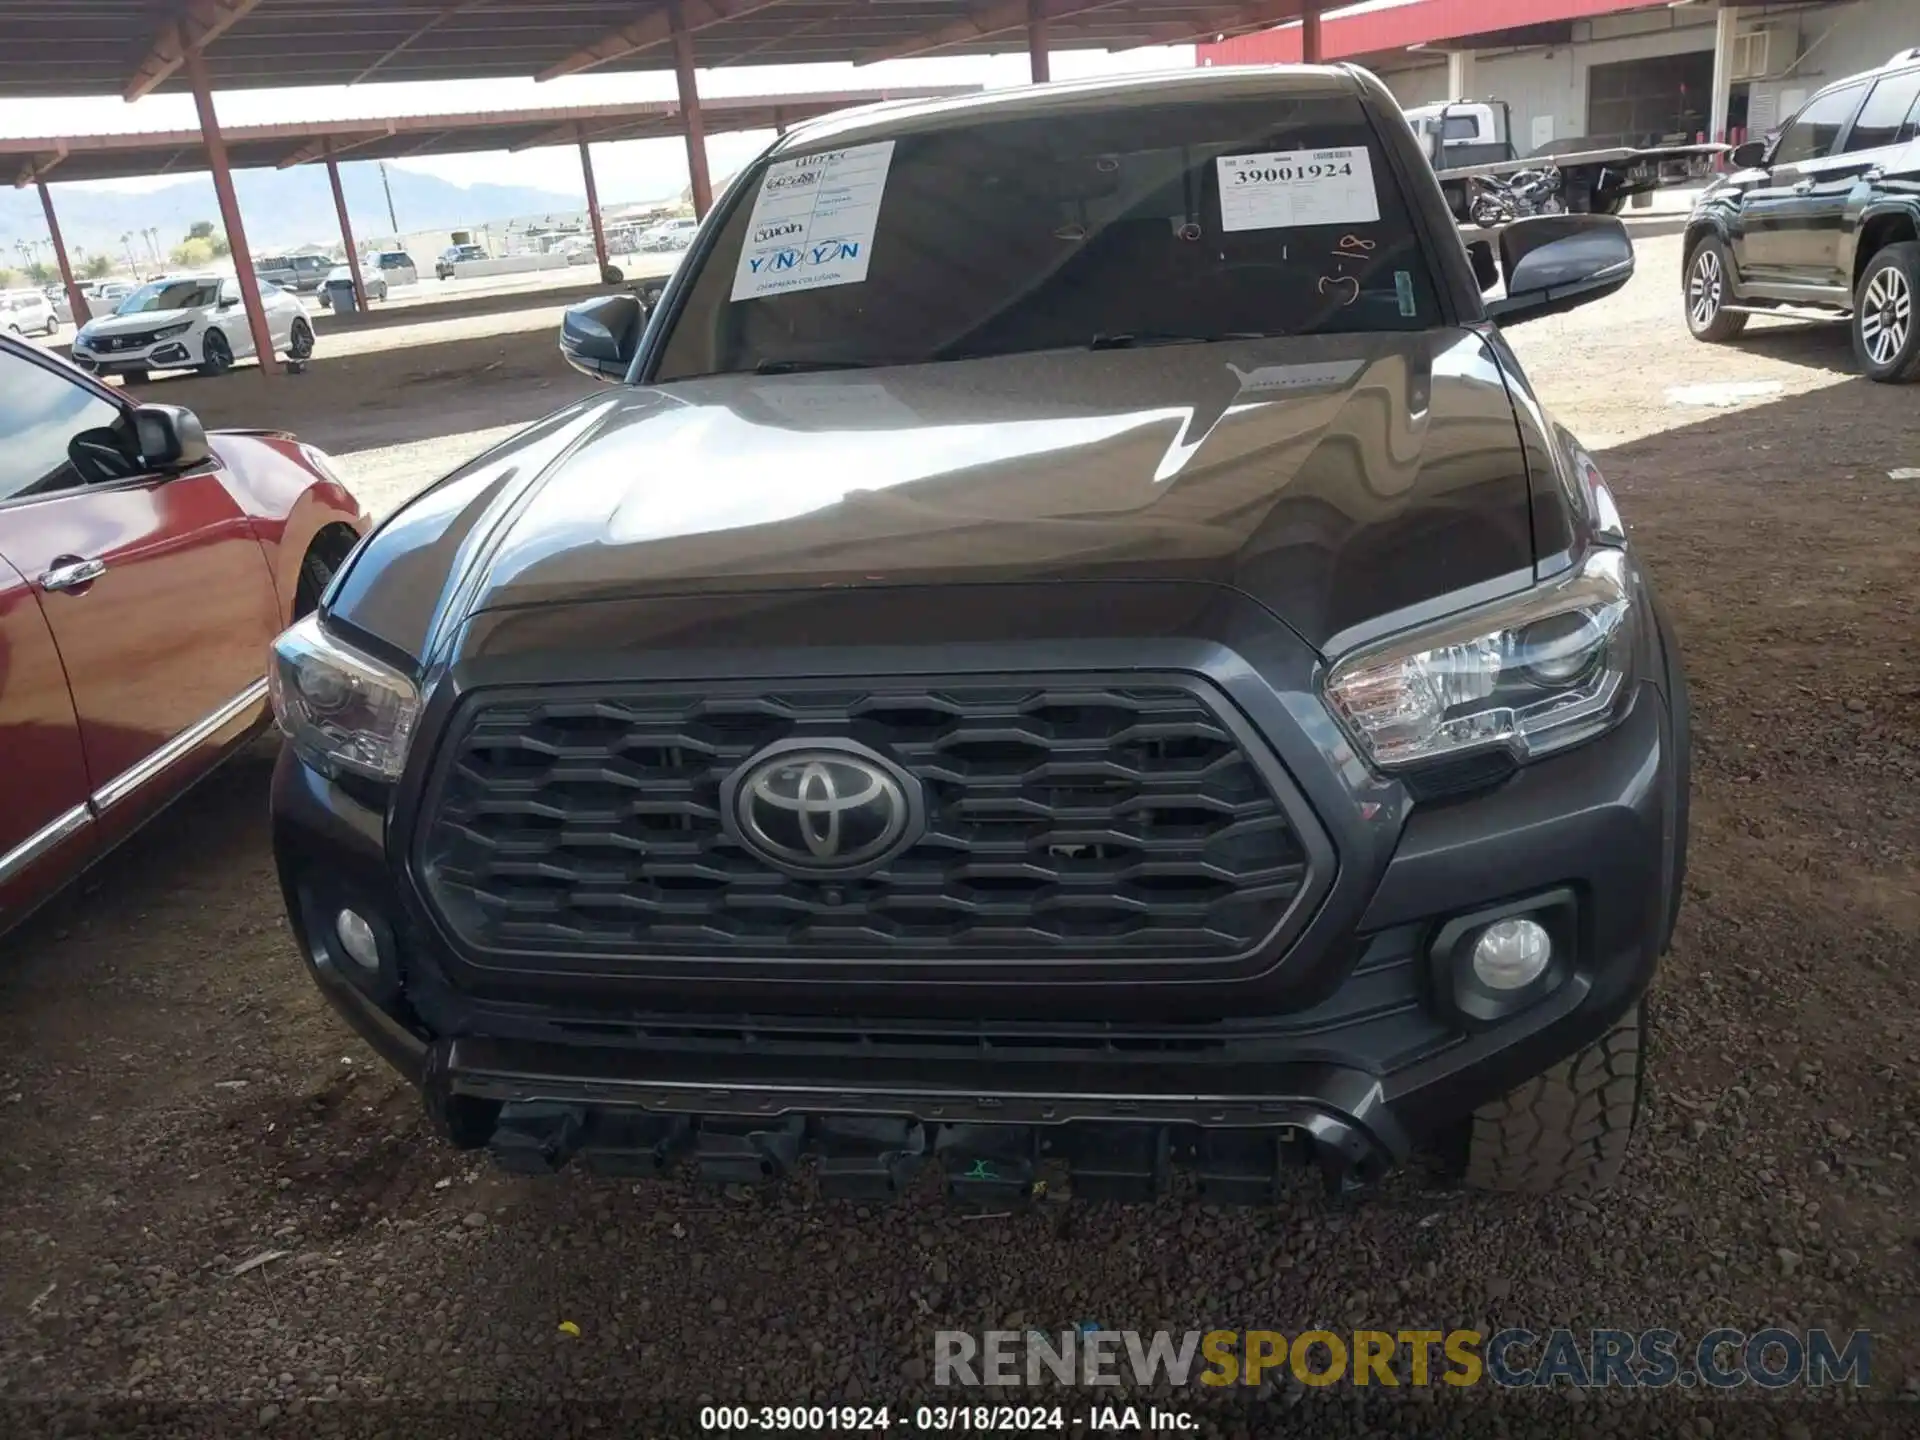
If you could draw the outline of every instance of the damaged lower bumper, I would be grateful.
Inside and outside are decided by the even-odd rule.
[[[1061,1177],[1080,1198],[1147,1201],[1167,1191],[1176,1170],[1190,1171],[1204,1197],[1224,1203],[1271,1203],[1289,1169],[1313,1165],[1335,1189],[1366,1183],[1406,1156],[1410,1144],[1388,1111],[1377,1078],[1334,1065],[1276,1066],[1258,1096],[1130,1092],[1120,1094],[768,1083],[715,1083],[662,1077],[644,1056],[476,1039],[442,1042],[428,1051],[423,1088],[429,1112],[456,1142],[484,1145],[505,1169],[543,1174],[573,1163],[603,1174],[656,1177],[683,1168],[702,1180],[723,1184],[776,1181],[812,1155],[823,1193],[836,1198],[880,1199],[899,1194],[930,1166],[955,1200],[996,1206],[1027,1198],[1047,1177]]]

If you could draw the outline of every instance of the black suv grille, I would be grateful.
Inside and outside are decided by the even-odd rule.
[[[1227,958],[1253,951],[1277,929],[1308,884],[1308,854],[1273,789],[1235,731],[1191,681],[1053,677],[1026,682],[906,681],[839,689],[813,685],[552,689],[480,695],[463,707],[431,781],[418,860],[428,894],[460,941],[483,952],[828,959],[1072,959]],[[876,871],[856,879],[795,878],[766,865],[723,824],[722,782],[766,745],[791,739],[854,739],[896,762],[922,782],[928,807],[926,833]]]

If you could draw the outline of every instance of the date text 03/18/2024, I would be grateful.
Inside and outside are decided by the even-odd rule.
[[[885,1406],[708,1406],[701,1409],[698,1423],[705,1433],[883,1433],[894,1430],[913,1432],[991,1435],[1028,1432],[1043,1433],[1089,1430],[1098,1433],[1178,1433],[1198,1431],[1199,1418],[1183,1411],[1152,1406],[1106,1405],[1085,1407],[977,1404],[973,1405],[927,1405],[897,1409]]]

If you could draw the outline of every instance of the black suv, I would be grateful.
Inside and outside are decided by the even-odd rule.
[[[1700,340],[1723,342],[1741,333],[1750,314],[1784,312],[1804,318],[1850,319],[1855,349],[1868,377],[1886,383],[1920,378],[1920,324],[1913,305],[1920,283],[1920,48],[1898,54],[1879,70],[1851,77],[1817,93],[1776,135],[1735,148],[1730,158],[1736,169],[1705,190],[1688,223],[1683,274],[1684,302],[1689,329]]]
[[[369,1041],[419,1085],[444,1132],[513,1166],[651,1173],[684,1158],[719,1181],[775,1175],[812,1151],[829,1194],[889,1194],[926,1163],[966,1198],[1001,1205],[1063,1165],[1077,1194],[1150,1197],[1182,1166],[1215,1198],[1271,1196],[1283,1161],[1309,1157],[1344,1184],[1429,1145],[1492,1188],[1592,1188],[1618,1173],[1642,1093],[1642,1001],[1678,909],[1686,833],[1687,707],[1676,652],[1594,461],[1543,412],[1496,326],[1614,292],[1633,271],[1625,229],[1600,215],[1523,220],[1471,258],[1392,95],[1361,70],[1294,67],[1059,85],[846,113],[792,131],[731,185],[654,310],[616,294],[570,311],[561,344],[575,365],[622,383],[546,418],[401,507],[345,564],[318,612],[277,642],[271,685],[288,745],[275,776],[274,843],[292,921],[316,981]]]

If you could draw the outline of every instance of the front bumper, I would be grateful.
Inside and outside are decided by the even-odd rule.
[[[1339,753],[1331,727],[1302,751],[1275,746],[1340,841],[1340,878],[1279,966],[1183,990],[1154,975],[1080,986],[922,989],[844,980],[808,986],[709,975],[673,982],[586,976],[489,976],[454,954],[420,902],[379,797],[353,793],[283,754],[274,782],[275,841],[282,881],[308,967],[329,999],[386,1058],[418,1085],[445,1131],[526,1170],[568,1162],[648,1174],[686,1153],[713,1179],[777,1172],[809,1149],[855,1194],[895,1185],[918,1162],[938,1163],[960,1189],[971,1175],[1028,1177],[1051,1160],[1067,1163],[1079,1193],[1154,1193],[1173,1164],[1190,1164],[1214,1193],[1245,1198],[1294,1153],[1314,1158],[1335,1177],[1370,1176],[1445,1133],[1474,1110],[1600,1038],[1645,992],[1676,916],[1686,843],[1687,711],[1683,679],[1649,596],[1635,703],[1614,731],[1474,793],[1417,805],[1400,786],[1345,773],[1371,830],[1342,829],[1329,773],[1311,773],[1313,748]],[[1451,1001],[1454,957],[1435,952],[1448,919],[1544,899],[1566,906],[1569,961],[1551,988],[1504,1018],[1474,1019]],[[372,976],[343,959],[329,926],[342,906],[374,915],[391,966]],[[1259,722],[1258,695],[1239,682],[1232,698]]]
[[[197,340],[191,336],[169,338],[139,348],[106,350],[76,342],[72,350],[73,361],[82,368],[96,374],[113,374],[127,371],[194,367],[201,363]]]

